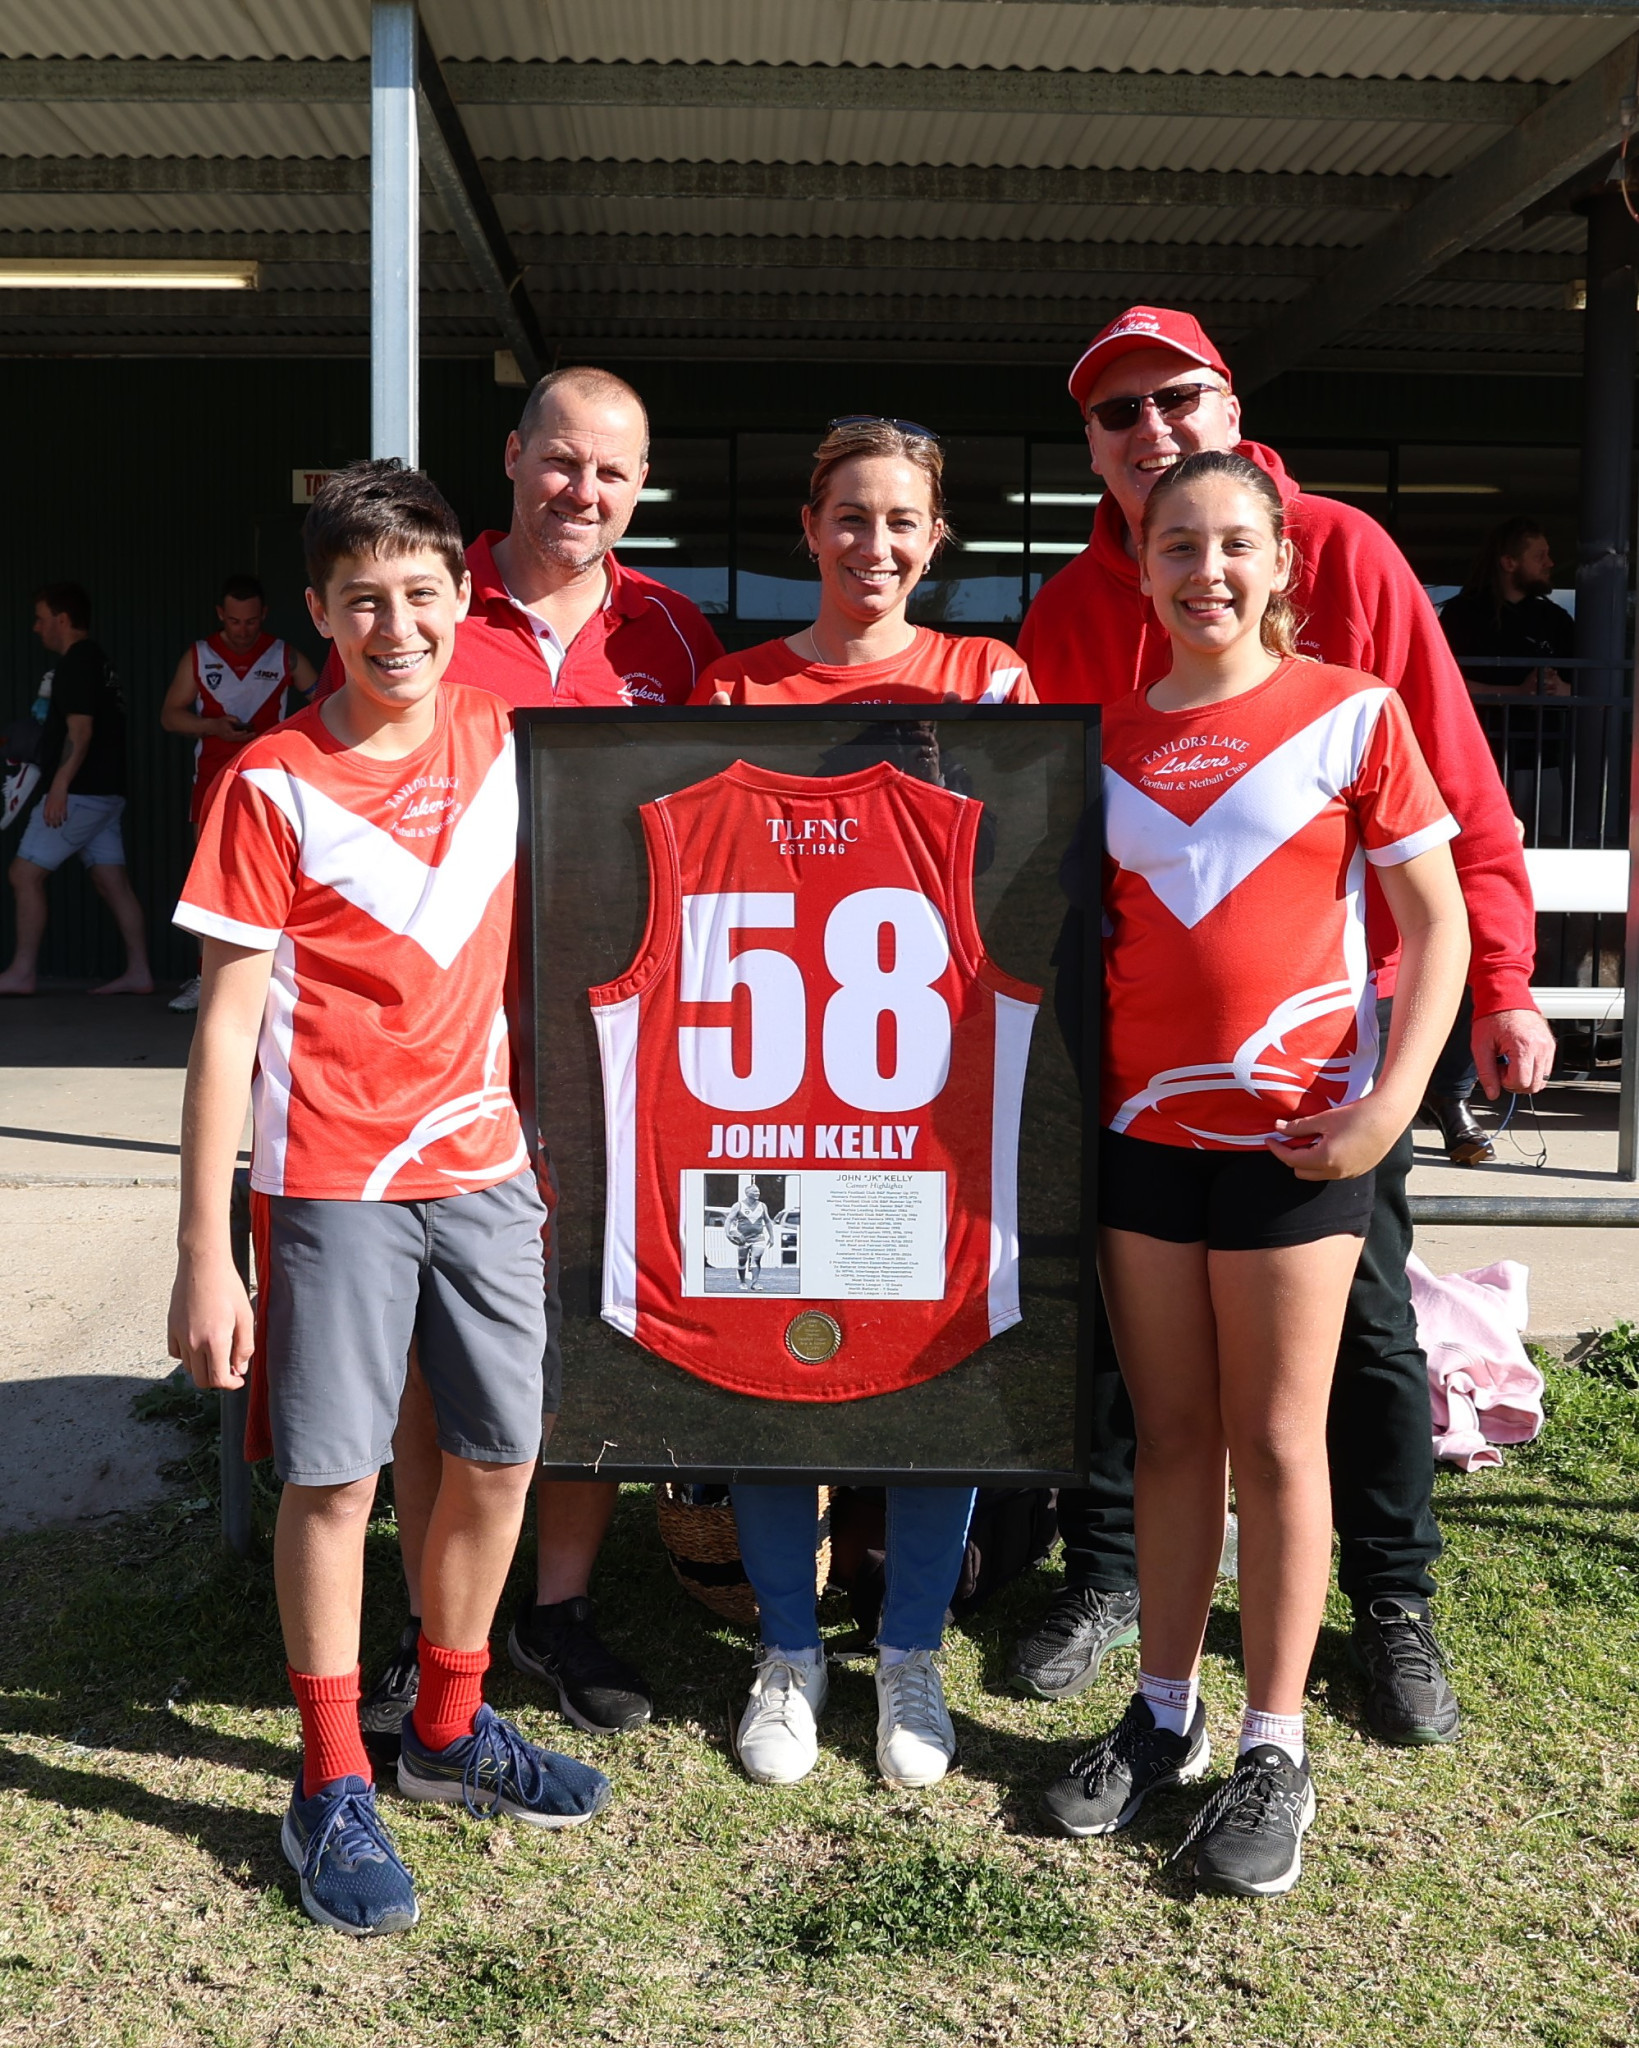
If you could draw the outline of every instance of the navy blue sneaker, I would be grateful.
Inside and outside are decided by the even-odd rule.
[[[411,1928],[420,1917],[413,1882],[377,1812],[373,1786],[353,1775],[308,1798],[302,1797],[302,1779],[299,1771],[280,1834],[284,1857],[299,1874],[302,1907],[315,1922],[357,1937],[394,1933]]]
[[[420,1738],[411,1715],[404,1719],[398,1768],[399,1791],[410,1799],[464,1805],[475,1817],[491,1817],[499,1812],[539,1827],[560,1828],[578,1825],[602,1810],[610,1796],[610,1783],[602,1773],[571,1758],[539,1748],[486,1704],[480,1707],[473,1733],[439,1752],[428,1749]]]

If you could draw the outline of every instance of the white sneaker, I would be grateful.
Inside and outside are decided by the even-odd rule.
[[[817,1760],[817,1716],[824,1706],[828,1690],[828,1674],[823,1650],[793,1656],[776,1650],[760,1654],[749,1699],[737,1733],[736,1750],[748,1777],[762,1783],[793,1784],[808,1775]]]
[[[168,1010],[179,1013],[195,1012],[199,1009],[201,990],[201,980],[199,976],[195,976],[181,986],[177,994],[167,1005]]]
[[[893,1664],[878,1663],[876,1685],[879,1705],[877,1759],[883,1778],[904,1788],[925,1788],[941,1781],[957,1753],[955,1732],[945,1705],[941,1679],[930,1651],[917,1649]]]

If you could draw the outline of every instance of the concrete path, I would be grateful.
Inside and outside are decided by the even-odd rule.
[[[0,1005],[0,1297],[7,1305],[0,1337],[0,1532],[106,1514],[153,1498],[162,1490],[157,1467],[178,1452],[173,1433],[130,1417],[131,1394],[166,1375],[165,1315],[172,1273],[181,1093],[193,1019],[168,1013],[164,997],[92,999],[77,991]],[[1418,1252],[1435,1272],[1466,1270],[1509,1256],[1531,1268],[1532,1337],[1560,1349],[1622,1317],[1639,1318],[1639,1233],[1629,1230],[1438,1228],[1419,1231]],[[1482,1169],[1450,1169],[1429,1133],[1421,1133],[1414,1193],[1480,1195],[1496,1185],[1534,1193],[1634,1193],[1615,1184],[1615,1093],[1603,1083],[1553,1089],[1500,1140],[1498,1164]]]

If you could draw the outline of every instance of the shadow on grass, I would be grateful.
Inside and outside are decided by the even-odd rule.
[[[248,1891],[283,1890],[293,1905],[297,1903],[296,1878],[279,1850],[277,1829],[263,1812],[186,1799],[171,1799],[105,1770],[71,1769],[13,1751],[0,1752],[0,1784],[71,1812],[108,1814],[169,1833],[197,1845],[212,1856],[228,1879]]]

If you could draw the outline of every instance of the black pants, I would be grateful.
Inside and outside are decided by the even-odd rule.
[[[1357,1605],[1387,1594],[1427,1598],[1435,1591],[1431,1571],[1443,1548],[1431,1505],[1434,1465],[1425,1355],[1418,1346],[1406,1267],[1413,1238],[1406,1184],[1414,1153],[1409,1130],[1379,1165],[1373,1218],[1350,1294],[1329,1410],[1328,1439],[1334,1522],[1340,1538],[1339,1588]],[[1069,1584],[1118,1591],[1136,1585],[1132,1487],[1135,1441],[1133,1414],[1101,1303],[1098,1307],[1092,1401],[1092,1447],[1088,1487],[1059,1493],[1059,1518]],[[1389,1005],[1379,1003],[1380,1027],[1386,1044]]]

